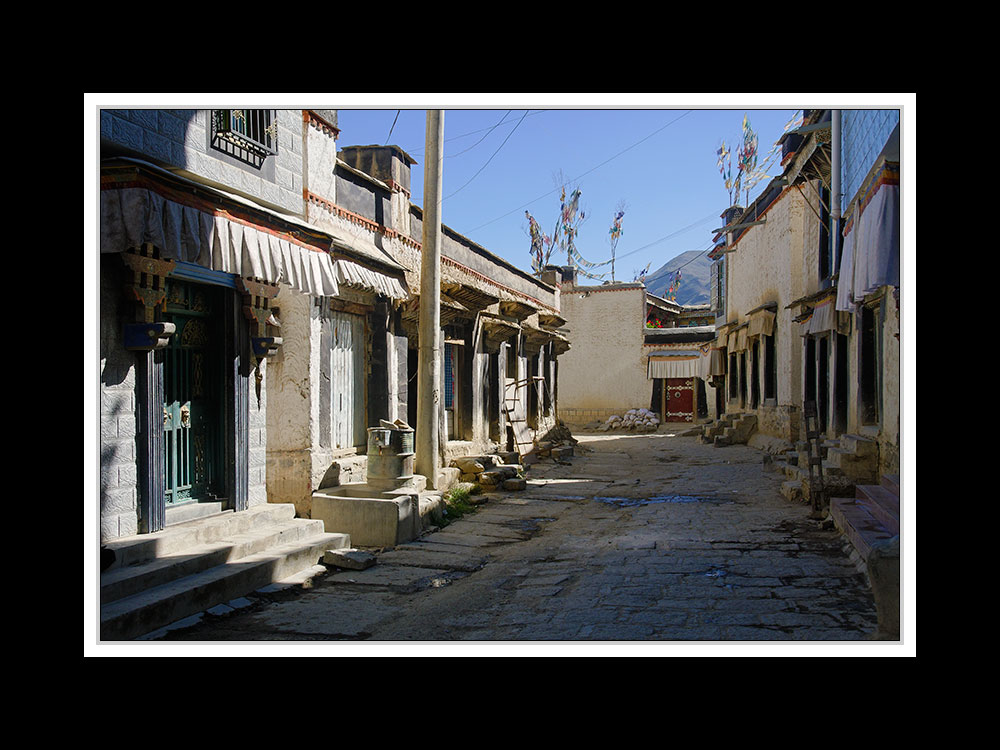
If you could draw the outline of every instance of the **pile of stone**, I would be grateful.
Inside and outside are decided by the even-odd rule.
[[[519,464],[502,463],[500,457],[493,455],[457,458],[451,461],[451,466],[458,468],[461,472],[458,481],[478,484],[485,491],[501,488],[508,490],[525,490],[527,481],[521,476],[522,468]]]
[[[598,429],[602,431],[619,430],[617,429],[639,432],[649,432],[656,431],[660,423],[658,416],[653,412],[644,408],[627,410],[623,416],[615,415],[608,418]]]
[[[534,456],[549,457],[556,461],[562,461],[574,455],[574,447],[578,442],[572,435],[570,431],[562,422],[558,422],[556,426],[546,432],[544,436],[536,442],[531,452]]]

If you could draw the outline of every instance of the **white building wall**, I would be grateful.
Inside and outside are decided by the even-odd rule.
[[[810,220],[816,222],[816,217],[805,203],[805,198],[796,188],[784,190],[765,212],[765,224],[751,227],[738,240],[735,250],[726,256],[728,268],[727,320],[745,322],[749,312],[768,302],[776,303],[775,333],[777,394],[774,400],[763,400],[763,381],[761,385],[762,401],[757,411],[759,432],[790,440],[797,429],[796,411],[801,408],[801,372],[802,362],[800,326],[792,321],[792,311],[786,308],[792,301],[803,294],[810,261],[810,252],[805,243]],[[727,397],[731,410],[737,410],[735,400],[729,398],[727,388]],[[764,379],[763,354],[758,377]],[[751,373],[748,354],[747,374]],[[811,257],[816,259],[816,252],[812,250]]]
[[[652,383],[647,377],[643,353],[646,291],[643,286],[562,290],[560,297],[562,317],[566,319],[571,349],[559,357],[559,416],[565,423],[580,424],[598,420],[602,421],[613,414],[639,407],[648,408],[652,392]]]

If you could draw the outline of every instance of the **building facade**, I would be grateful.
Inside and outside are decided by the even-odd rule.
[[[716,416],[715,389],[709,376],[710,353],[709,344],[716,337],[711,311],[702,307],[686,307],[649,293],[641,282],[579,286],[574,283],[571,270],[567,269],[561,285],[561,313],[565,319],[572,347],[560,363],[559,388],[561,418],[568,423],[581,425],[604,421],[633,409],[647,409],[657,415],[660,421],[693,424]]]
[[[365,480],[367,430],[385,420],[415,426],[416,314],[420,284],[421,209],[410,202],[409,177],[413,159],[396,147],[339,148],[336,110],[142,110],[101,110],[100,256],[101,458],[100,523],[102,542],[159,531],[182,520],[276,503],[293,503],[298,517],[308,518],[314,490]],[[534,436],[556,424],[556,359],[569,345],[559,332],[559,292],[446,227],[442,251],[442,439],[439,460],[505,448],[528,450]]]
[[[771,180],[750,205],[727,209],[712,252],[712,301],[718,332],[712,374],[724,389],[724,412],[754,414],[758,432],[791,442],[805,439],[804,407],[810,403],[815,411],[818,430],[828,440],[848,433],[878,443],[878,472],[893,474],[899,472],[899,183],[898,110],[806,110],[802,126],[781,137],[783,174]]]

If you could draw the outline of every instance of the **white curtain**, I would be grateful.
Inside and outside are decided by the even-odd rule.
[[[180,260],[248,278],[259,278],[271,283],[282,282],[299,291],[321,297],[338,295],[339,290],[337,276],[332,258],[326,250],[314,249],[222,215],[215,215],[165,199],[156,192],[143,188],[102,189],[100,196],[101,225],[100,232],[100,253],[117,253],[149,241],[160,248],[164,258]]]
[[[836,310],[853,311],[855,303],[859,302],[868,294],[882,286],[900,286],[900,243],[899,185],[891,182],[881,182],[881,176],[875,192],[869,201],[859,209],[860,213],[853,221],[850,232],[845,237],[839,277]],[[893,167],[886,167],[884,173],[890,175],[894,173]]]
[[[392,299],[404,299],[408,297],[408,292],[397,279],[377,272],[353,262],[341,259],[334,262],[338,281],[343,284],[363,288],[383,295]]]
[[[648,363],[647,374],[648,379],[665,378],[675,378],[704,377],[703,372],[707,370],[708,364],[708,355],[703,356],[700,352],[686,352],[675,355],[650,355]]]

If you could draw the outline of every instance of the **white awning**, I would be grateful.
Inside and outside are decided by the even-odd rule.
[[[846,333],[842,328],[840,319],[835,308],[835,298],[831,296],[814,307],[810,317],[802,322],[801,335],[816,335],[831,331]]]
[[[776,314],[769,310],[759,310],[749,315],[748,337],[760,336],[761,335],[769,336],[773,333]]]
[[[710,351],[710,360],[707,376],[724,376],[726,372],[726,365],[722,350],[718,348],[712,348]]]
[[[164,198],[154,191],[143,187],[128,186],[100,190],[100,253],[117,253],[149,241],[160,249],[164,258],[186,261],[219,271],[249,278],[258,278],[271,283],[282,282],[302,292],[321,297],[338,295],[338,282],[333,260],[327,251],[302,244],[261,227],[256,227],[218,213],[214,214]]]
[[[900,258],[899,165],[891,162],[882,162],[874,172],[852,212],[845,237],[838,282],[837,310],[849,311],[868,294],[882,286],[900,286]]]
[[[663,352],[650,354],[647,367],[647,379],[704,377],[703,373],[707,372],[708,358],[699,351],[679,351],[677,352]]]
[[[406,299],[409,295],[407,290],[397,279],[375,271],[348,260],[340,259],[335,262],[335,269],[338,282],[345,285],[361,288],[383,295],[392,299]]]

